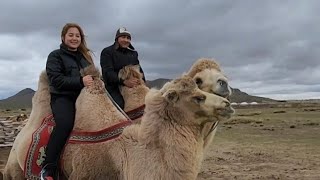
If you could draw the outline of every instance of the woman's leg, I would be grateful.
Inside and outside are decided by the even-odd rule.
[[[58,163],[61,152],[73,128],[75,116],[75,104],[76,98],[65,95],[57,95],[51,94],[51,106],[55,123],[56,124],[50,136],[48,144],[46,148],[46,157],[42,167],[48,166],[47,167],[50,171],[55,172],[57,168]]]

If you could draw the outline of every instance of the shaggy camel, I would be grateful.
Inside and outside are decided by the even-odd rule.
[[[74,127],[74,130],[83,131],[98,131],[105,128],[126,120],[125,116],[118,111],[113,105],[111,101],[105,94],[106,92],[103,81],[99,78],[101,74],[93,67],[89,67],[84,74],[85,75],[90,74],[94,76],[94,85],[89,88],[84,88],[81,92],[76,103],[77,112],[76,113],[76,119]],[[48,80],[45,72],[42,72],[39,79],[38,88],[32,99],[32,105],[33,107],[29,119],[24,127],[17,136],[15,140],[6,165],[4,171],[4,180],[12,179],[17,180],[24,179],[23,168],[24,170],[25,159],[28,148],[31,142],[32,133],[41,125],[43,118],[53,113],[52,112],[50,106],[50,96]],[[65,154],[69,154],[67,147],[65,153]],[[74,158],[78,154],[73,154]]]
[[[213,59],[205,58],[200,58],[194,63],[190,69],[187,74],[188,76],[192,77],[197,84],[200,89],[207,92],[219,95],[223,97],[227,97],[231,95],[231,89],[228,84],[228,80],[222,72],[220,67],[217,62]],[[143,85],[139,86],[136,88],[130,88],[124,87],[121,92],[122,92],[125,102],[130,108],[125,107],[125,111],[131,110],[135,108],[140,107],[144,102],[144,98],[148,90],[143,83]],[[119,74],[119,77],[123,79],[127,79],[131,77],[135,77],[142,80],[142,75],[139,70],[139,66],[133,66],[129,67],[125,67]],[[209,122],[204,125],[208,136],[205,136],[205,150],[210,145],[213,139],[216,132],[218,123]],[[133,93],[136,96],[132,96]]]
[[[186,74],[194,79],[200,89],[207,92],[211,93],[216,94],[223,97],[227,97],[231,95],[231,89],[228,84],[228,80],[222,72],[220,67],[217,62],[213,59],[205,58],[200,58],[194,63],[190,69]],[[143,84],[135,88],[122,87],[121,92],[124,98],[125,104],[125,111],[127,112],[131,110],[139,107],[144,104],[145,96],[149,89]],[[143,82],[141,73],[138,65],[133,66],[131,65],[120,70],[119,74],[119,78],[126,79],[133,77],[140,79],[142,83]],[[208,136],[205,136],[205,150],[210,145],[215,135],[217,128],[218,123],[209,122],[204,125]],[[134,122],[140,123],[141,118]]]
[[[65,169],[70,179],[122,179],[127,180],[172,179],[191,180],[196,179],[202,161],[203,153],[203,139],[202,124],[206,122],[228,117],[233,111],[228,100],[222,97],[199,90],[194,81],[189,77],[185,77],[173,81],[167,85],[165,89],[149,91],[146,97],[146,103],[145,114],[142,119],[141,124],[132,125],[124,129],[123,133],[117,139],[89,146],[80,144],[81,148],[70,150],[68,145],[66,150],[70,153],[65,154]],[[70,152],[77,154],[75,159]]]
[[[147,174],[152,176],[156,179],[161,176],[156,173],[155,169],[161,168],[161,174],[165,171],[163,179],[170,179],[183,177],[183,179],[195,179],[202,157],[201,150],[203,145],[201,128],[201,123],[218,119],[217,114],[228,116],[233,110],[227,107],[228,112],[223,111],[224,106],[230,102],[221,97],[203,92],[196,88],[191,92],[176,88],[168,88],[167,90],[159,91],[152,91],[147,98],[146,114],[141,126],[135,125],[126,128],[125,132],[122,136],[115,140],[91,144],[68,144],[63,155],[64,169],[66,176],[70,179],[103,179],[107,178],[112,179],[118,178],[123,179],[150,179]],[[78,98],[76,105],[77,106],[75,129],[87,131],[98,131],[121,121],[126,121],[124,116],[115,108],[109,98],[105,97],[105,91],[103,82],[98,78],[94,78],[94,86],[88,88],[84,88]],[[51,113],[48,97],[50,97],[45,72],[40,76],[39,87],[33,99],[33,109],[27,124],[18,135],[11,151],[4,173],[4,179],[24,179],[22,171],[27,150],[31,140],[31,134],[40,124],[42,118]],[[186,162],[185,164],[179,159],[178,164],[184,167],[178,166],[170,161],[161,161],[164,160],[178,160],[172,157],[178,157],[181,150],[187,153],[192,153],[192,157],[184,155],[182,160],[196,160],[197,164]],[[160,99],[162,103],[167,103],[156,113],[155,108]],[[184,144],[184,140],[188,143],[192,142],[198,145],[196,149],[185,149],[185,147],[196,148],[191,146]],[[149,125],[156,129],[148,130],[155,135],[161,135],[160,137],[150,136],[151,134],[147,132]],[[157,165],[153,166],[154,157],[160,161]],[[189,172],[190,164],[193,168],[197,167],[198,169]],[[171,86],[175,87],[179,85],[178,80]],[[162,137],[168,133],[172,134],[166,138]],[[188,85],[182,85],[186,89],[190,89]],[[178,132],[177,138],[171,135]],[[158,119],[161,124],[154,124],[151,122],[158,122]],[[172,145],[179,145],[174,150]],[[185,136],[190,132],[192,137]],[[144,163],[138,160],[149,160]],[[181,136],[188,139],[180,140]],[[189,84],[195,83],[189,79]],[[147,156],[146,159],[141,159],[142,156]],[[194,154],[198,147],[200,150]],[[188,103],[193,107],[187,107]],[[169,117],[172,121],[167,121]],[[175,114],[176,110],[180,112]],[[174,127],[178,129],[169,129]],[[147,137],[153,137],[153,140]],[[163,162],[167,164],[158,164]],[[186,169],[177,169],[177,167]],[[199,126],[195,125],[199,122]],[[171,152],[166,154],[163,152]]]
[[[220,67],[217,62],[213,59],[205,58],[200,58],[194,63],[190,69],[187,74],[188,76],[192,77],[197,84],[200,89],[207,92],[219,95],[220,96],[228,98],[231,94],[231,89],[229,85],[228,86],[228,81],[227,77],[223,74]],[[206,151],[213,140],[214,137],[217,129],[218,122],[214,123],[215,122],[209,122],[204,125],[204,131],[207,135],[205,137],[204,142],[204,148]]]
[[[38,85],[38,89],[35,93],[32,99],[32,104],[33,108],[30,115],[29,119],[26,124],[19,133],[16,137],[13,145],[10,152],[7,163],[5,167],[3,175],[5,180],[17,180],[24,179],[24,175],[22,170],[24,167],[24,163],[28,148],[32,138],[32,134],[40,125],[43,118],[52,113],[50,106],[50,97],[48,81],[47,77],[45,72],[42,72],[39,79]]]
[[[124,109],[125,112],[129,112],[138,108],[144,105],[145,101],[145,97],[149,89],[146,85],[142,78],[144,77],[140,71],[140,66],[138,65],[129,65],[127,66],[126,66],[120,70],[118,75],[120,79],[126,80],[131,78],[135,78],[140,80],[140,85],[136,86],[137,87],[130,88],[126,86],[121,86],[120,89],[122,95],[124,99],[125,104]],[[141,117],[134,120],[135,123],[140,123],[141,119]]]

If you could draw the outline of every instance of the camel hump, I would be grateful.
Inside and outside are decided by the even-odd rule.
[[[121,69],[120,70],[118,74],[118,77],[125,80],[128,79],[132,78],[133,77],[138,79],[142,79],[142,77],[143,77],[141,72],[140,71],[140,65],[136,64],[138,65],[128,65],[124,67]]]
[[[39,78],[38,87],[49,87],[49,83],[47,74],[45,70],[43,70],[40,75]]]
[[[195,83],[191,77],[185,75],[181,77],[172,81],[173,89],[179,90],[182,91],[191,91],[197,87],[196,83]]]
[[[80,72],[83,77],[87,75],[90,75],[95,78],[100,78],[101,76],[101,74],[98,68],[93,65],[90,65],[86,67],[85,68],[80,70]]]
[[[206,69],[215,69],[220,72],[221,72],[221,70],[219,64],[215,61],[217,60],[206,58],[201,58],[197,60],[192,66],[187,74],[192,77],[193,77],[198,73]]]

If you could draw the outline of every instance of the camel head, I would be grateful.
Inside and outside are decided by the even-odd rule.
[[[225,98],[218,95],[209,93],[199,89],[195,81],[191,77],[187,76],[183,76],[166,84],[160,91],[162,95],[167,103],[167,108],[168,112],[176,111],[175,115],[180,114],[179,116],[183,115],[186,117],[194,117],[195,122],[179,122],[182,123],[195,123],[197,124],[210,121],[217,121],[223,118],[224,119],[229,118],[234,113],[234,109],[230,106],[230,102]],[[185,118],[181,118],[182,120]]]
[[[88,92],[92,94],[102,94],[106,93],[105,85],[101,78],[101,75],[99,71],[94,65],[90,65],[82,70],[81,71],[82,78],[83,77],[87,75],[91,75],[93,78],[94,82],[92,86],[84,88],[86,92]]]
[[[227,77],[223,74],[218,64],[212,59],[201,58],[195,62],[187,74],[188,76],[192,77],[198,86],[201,90],[227,98],[231,95],[231,89],[229,85],[228,86],[228,81]]]
[[[126,80],[131,78],[135,78],[140,80],[143,81],[142,79],[143,77],[142,73],[140,71],[140,66],[138,65],[128,65],[124,67],[119,71],[118,76],[121,79]]]

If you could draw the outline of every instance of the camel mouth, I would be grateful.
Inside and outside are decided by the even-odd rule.
[[[218,115],[224,118],[228,118],[227,119],[231,117],[235,112],[235,111],[231,106],[227,106],[229,107],[221,108],[217,109],[217,113],[220,114]]]

